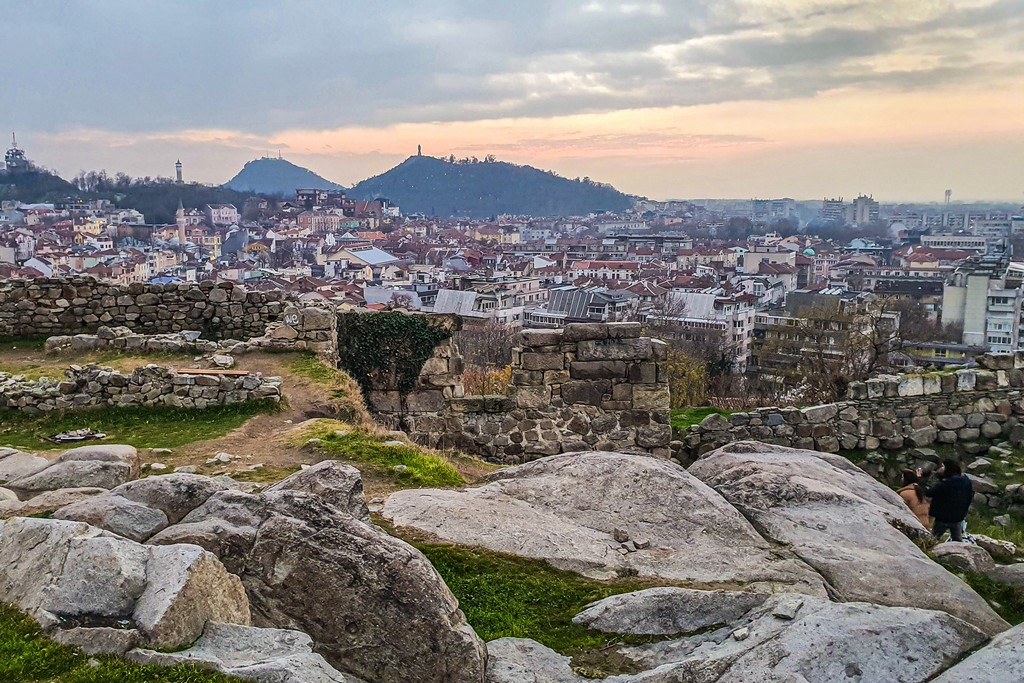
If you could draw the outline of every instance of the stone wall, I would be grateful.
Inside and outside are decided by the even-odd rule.
[[[911,375],[888,375],[850,384],[848,400],[812,407],[768,407],[728,416],[710,415],[703,422],[675,435],[682,443],[675,444],[683,459],[691,459],[732,441],[751,439],[788,446],[831,452],[878,449],[892,451],[908,448],[929,446],[936,443],[953,445],[963,455],[983,454],[990,446],[1006,441],[1016,447],[1024,443],[1024,355],[988,354],[979,360],[980,368],[962,369],[955,372]]]
[[[82,366],[71,365],[63,380],[42,379],[29,381],[18,375],[0,373],[0,407],[37,415],[54,411],[76,411],[107,407],[146,406],[167,406],[191,408],[204,408],[219,405],[228,405],[263,399],[278,402],[281,397],[281,377],[265,377],[258,373],[236,376],[179,373],[154,365],[147,365],[127,374],[94,365]]]
[[[606,450],[649,453],[668,457],[671,437],[668,384],[660,365],[668,349],[663,342],[643,336],[637,323],[573,324],[562,330],[525,330],[519,334],[518,346],[514,349],[509,395],[465,396],[461,379],[463,361],[451,339],[440,345],[422,369],[416,390],[404,394],[386,387],[368,393],[369,405],[386,424],[406,431],[417,442],[436,448],[455,448],[499,463],[520,463],[548,455],[581,450]]]
[[[153,334],[198,330],[208,339],[246,339],[262,336],[270,324],[282,319],[290,302],[284,291],[251,292],[231,283],[150,284],[136,283],[127,286],[100,282],[90,277],[15,279],[0,282],[0,337],[68,335],[95,331],[101,326],[125,326],[138,333]]]

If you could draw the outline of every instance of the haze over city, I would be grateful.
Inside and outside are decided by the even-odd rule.
[[[627,2],[407,3],[236,2],[155,4],[113,0],[88,3],[49,1],[7,4],[6,53],[23,55],[0,63],[5,105],[2,120],[41,163],[68,176],[83,168],[169,176],[180,157],[190,180],[222,184],[251,158],[278,153],[346,186],[385,170],[423,147],[424,155],[486,155],[613,184],[626,192],[657,198],[783,196],[807,198],[868,192],[883,200],[941,201],[947,187],[956,199],[1020,200],[1024,186],[1024,2],[1017,0],[924,1],[732,0],[725,2]]]

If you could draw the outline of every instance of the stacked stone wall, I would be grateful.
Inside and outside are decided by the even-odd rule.
[[[281,401],[280,377],[265,377],[258,373],[242,375],[217,375],[180,373],[155,365],[147,365],[127,374],[95,365],[73,366],[66,370],[63,380],[41,379],[29,382],[20,376],[0,372],[0,406],[34,415],[57,411],[79,411],[107,407],[148,406],[168,406],[200,409],[220,405],[229,405],[258,400]]]
[[[149,284],[135,283],[128,285],[104,283],[89,277],[14,279],[0,282],[0,337],[71,335],[97,331],[100,326],[124,326],[144,335],[198,330],[208,339],[247,339],[264,335],[270,324],[281,320],[290,302],[284,291],[250,292],[232,283]]]
[[[465,396],[461,378],[463,361],[452,340],[441,344],[423,367],[416,389],[405,394],[386,388],[368,393],[371,407],[388,425],[405,430],[416,441],[436,448],[454,448],[502,463],[518,463],[557,453],[585,450],[607,450],[650,453],[668,457],[671,436],[668,381],[661,366],[668,350],[664,342],[641,336],[641,325],[633,323],[571,324],[563,330],[525,330],[519,334],[518,345],[514,350],[509,395]]]
[[[848,400],[811,407],[770,407],[728,415],[710,415],[699,424],[674,435],[680,442],[675,445],[685,458],[691,459],[732,441],[750,439],[787,446],[830,452],[883,449],[890,451],[941,444],[953,445],[961,454],[972,455],[982,453],[996,443],[1007,441],[1016,446],[1024,443],[1024,354],[988,354],[980,359],[979,368],[962,369],[955,372],[882,376],[850,385]]]

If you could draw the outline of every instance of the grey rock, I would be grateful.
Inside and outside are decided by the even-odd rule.
[[[672,635],[690,633],[712,626],[731,623],[766,600],[768,594],[736,591],[709,591],[670,587],[660,587],[612,596],[592,604],[574,618],[573,622],[601,632],[635,635]]]
[[[963,571],[983,573],[994,568],[995,563],[987,551],[980,546],[969,543],[949,541],[936,545],[931,551],[939,562],[956,571]]]
[[[50,461],[40,456],[22,452],[11,449],[7,449],[6,453],[0,454],[0,484],[25,477],[40,471],[50,465]]]
[[[137,663],[169,666],[193,664],[229,675],[265,683],[359,683],[354,678],[345,676],[332,667],[318,654],[312,653],[312,642],[308,635],[292,630],[210,623],[192,648],[170,653],[140,649],[132,650],[126,658]]]
[[[364,497],[361,473],[355,467],[333,460],[326,460],[293,474],[269,488],[267,492],[280,491],[295,491],[311,493],[320,497],[324,502],[365,522],[369,522],[369,514]]]
[[[834,681],[926,681],[986,639],[983,632],[944,612],[911,608],[887,607],[858,602],[835,603],[811,596],[774,596],[728,630],[695,635],[685,639],[619,649],[647,669],[644,673],[610,679],[620,683],[681,683],[751,683],[755,681],[805,681],[813,683],[830,683]],[[802,604],[791,621],[772,616],[778,611],[793,611],[781,605],[796,599]],[[746,638],[729,637],[732,632],[746,628]]]
[[[150,477],[130,482],[113,489],[110,493],[161,511],[167,517],[169,524],[175,524],[217,492],[229,488],[223,481],[193,474],[177,472],[170,474]]]
[[[28,516],[51,512],[70,504],[95,496],[107,493],[107,489],[92,487],[81,487],[79,488],[70,488],[47,491],[21,502],[11,501],[0,501],[0,518],[14,516]]]
[[[992,581],[1024,589],[1024,563],[1018,563],[1007,565],[997,565],[988,570],[985,575]]]
[[[68,460],[56,463],[36,473],[8,482],[6,487],[15,491],[20,497],[25,498],[45,492],[60,489],[90,487],[111,489],[130,480],[132,473],[130,465],[120,462]]]
[[[500,638],[487,643],[488,658],[485,682],[490,683],[584,683],[588,680],[572,672],[570,658],[562,655],[532,640],[516,638]]]
[[[1024,625],[1019,625],[998,635],[987,645],[933,679],[933,683],[1006,683],[1024,680]]]
[[[709,484],[744,513],[767,538],[787,545],[826,579],[836,599],[943,610],[977,626],[990,635],[1005,630],[1008,626],[981,597],[955,576],[928,558],[909,538],[927,533],[898,496],[841,456],[752,442],[735,442],[701,457],[689,471]]]
[[[12,491],[6,488],[0,487],[0,503],[9,502],[20,502],[16,494]]]
[[[466,622],[457,602],[429,562],[414,548],[330,505],[314,494],[291,491],[276,491],[254,496],[225,490],[214,495],[180,522],[157,534],[150,543],[195,542],[215,552],[229,568],[241,574],[258,625],[301,629],[311,635],[318,649],[332,665],[359,678],[383,683],[408,680],[460,683],[482,679],[485,663],[483,645]]]
[[[245,592],[238,577],[229,573],[212,554],[196,546],[186,545],[148,546],[147,587],[134,606],[133,619],[150,646],[165,649],[179,648],[192,643],[201,635],[208,622],[233,623],[247,625],[251,623],[249,607]]]
[[[52,577],[53,585],[48,591],[42,606],[46,611],[61,617],[75,618],[83,616],[120,619],[131,616],[135,604],[146,588],[148,552],[144,546],[123,539],[95,537],[70,538],[66,547],[56,552],[66,552],[61,573]]]
[[[161,511],[111,493],[90,497],[63,507],[54,512],[54,518],[88,523],[137,542],[143,542],[168,525],[167,516]]]
[[[825,595],[820,579],[802,563],[767,545],[745,518],[715,492],[672,461],[643,456],[591,451],[549,457],[493,473],[483,485],[462,490],[408,489],[390,494],[381,513],[398,527],[412,527],[452,542],[543,560],[556,567],[603,579],[631,573],[676,581],[693,581],[709,586],[720,584],[779,584],[795,590]],[[623,555],[615,551],[619,546],[611,535],[616,528],[628,528],[631,534],[651,541],[650,549]]]
[[[981,534],[974,535],[975,543],[984,549],[998,562],[1012,562],[1018,553],[1018,548],[1013,542],[995,539]]]
[[[103,444],[101,445],[88,445],[75,448],[63,452],[57,457],[57,462],[77,461],[88,462],[100,462],[121,463],[129,466],[131,470],[130,478],[134,479],[139,476],[141,465],[141,460],[136,449],[131,445]]]
[[[139,644],[141,640],[141,635],[137,629],[125,629],[106,627],[74,627],[66,629],[59,629],[51,633],[50,637],[56,642],[82,650],[87,655],[109,654],[121,656]]]

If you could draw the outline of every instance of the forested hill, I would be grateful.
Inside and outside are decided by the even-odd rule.
[[[73,184],[52,173],[42,170],[33,170],[15,174],[0,172],[0,200],[18,200],[25,204],[42,203],[60,204],[72,200],[108,199],[120,208],[131,208],[142,212],[149,223],[173,223],[179,201],[187,208],[203,208],[207,204],[233,204],[241,211],[247,198],[253,193],[235,191],[229,188],[193,183],[177,184],[169,178],[131,178],[122,172],[110,177],[105,171],[80,173]]]
[[[387,172],[360,182],[351,189],[349,196],[362,199],[385,197],[398,205],[404,214],[417,213],[442,216],[464,216],[481,218],[502,214],[522,214],[538,216],[579,215],[600,211],[622,212],[632,207],[632,199],[611,186],[592,182],[588,179],[571,180],[532,167],[491,160],[482,161],[468,160],[455,161],[426,156],[412,156]]]
[[[328,190],[344,190],[342,186],[325,179],[312,171],[283,159],[263,157],[246,163],[242,170],[223,186],[226,188],[238,191],[285,197],[294,197],[295,189],[312,188]]]
[[[0,170],[0,200],[19,200],[24,203],[50,203],[63,201],[70,197],[78,194],[78,190],[73,185],[56,175],[44,170],[35,169],[17,173],[10,173]]]

